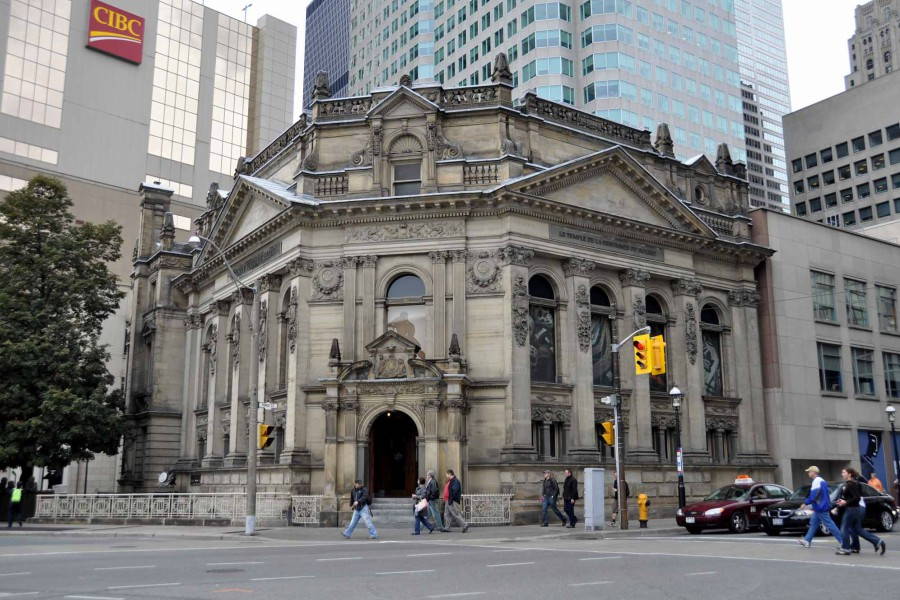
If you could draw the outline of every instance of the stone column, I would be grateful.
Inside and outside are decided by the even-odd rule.
[[[324,496],[329,497],[335,497],[337,488],[338,474],[337,429],[338,386],[336,381],[334,385],[326,386],[326,397],[323,401],[322,408],[325,414],[325,439],[323,455],[324,477]]]
[[[232,295],[232,301],[237,307],[231,320],[227,337],[229,344],[229,352],[233,362],[233,368],[229,376],[231,380],[230,416],[231,420],[229,429],[230,445],[225,462],[225,466],[238,466],[246,464],[246,456],[249,437],[247,414],[250,393],[249,368],[249,359],[250,319],[253,296],[249,290],[243,290]],[[231,331],[235,316],[238,320],[238,331]]]
[[[226,379],[228,375],[227,352],[227,341],[225,337],[227,333],[227,320],[230,310],[230,300],[220,300],[215,302],[214,333],[207,342],[207,351],[209,355],[209,378],[207,405],[208,428],[207,435],[207,453],[202,462],[202,467],[217,467],[222,465],[225,451],[223,447],[223,435],[220,427],[221,409],[220,405],[225,403]]]
[[[741,399],[738,409],[739,421],[738,458],[745,461],[754,461],[765,457],[767,453],[767,442],[765,416],[765,408],[763,402],[761,364],[757,311],[759,296],[755,290],[743,288],[729,292],[728,297],[732,312],[732,322],[734,357],[730,364],[735,371],[738,390],[738,395]]]
[[[260,296],[260,307],[258,329],[258,356],[249,359],[259,361],[258,380],[258,403],[268,402],[272,384],[276,381],[277,357],[277,329],[278,321],[277,317],[281,279],[281,275],[269,274],[261,277],[257,283],[257,289]],[[259,462],[271,462],[274,451],[272,447],[258,452]],[[259,411],[258,415],[267,417],[258,419],[259,424],[274,424],[268,411]]]
[[[676,326],[670,329],[672,338],[667,341],[667,355],[670,386],[678,386],[684,394],[681,407],[682,443],[686,455],[692,455],[697,458],[706,456],[705,418],[702,351],[699,330],[699,310],[697,299],[703,290],[701,284],[695,279],[685,278],[673,280],[671,286],[675,296],[674,310],[679,316]]]
[[[505,445],[502,452],[506,460],[532,459],[535,454],[531,439],[530,335],[529,326],[528,281],[529,276],[528,265],[534,253],[532,250],[517,246],[507,246],[499,251],[499,256],[504,266],[503,271],[505,298],[510,308],[505,314],[504,330],[509,333],[506,342],[509,348],[506,370],[511,375],[505,413],[506,427]]]
[[[635,376],[632,346],[628,343],[622,347],[619,353],[619,370],[622,388],[632,387],[630,402],[630,425],[628,433],[628,446],[627,457],[632,460],[652,462],[657,460],[657,456],[653,449],[651,426],[651,408],[649,386],[649,376]],[[619,276],[623,286],[623,297],[625,304],[624,325],[621,332],[623,336],[646,325],[645,284],[650,278],[649,272],[638,269],[627,269],[620,272]]]
[[[445,376],[446,387],[446,447],[443,453],[444,465],[438,465],[436,460],[433,466],[438,474],[449,468],[462,476],[465,476],[467,468],[465,446],[467,438],[466,427],[466,415],[468,411],[468,405],[465,393],[466,376],[462,374],[449,374]],[[426,458],[428,446],[426,442]],[[441,457],[438,452],[438,461]]]
[[[361,271],[360,294],[362,298],[361,313],[361,335],[360,346],[363,347],[375,339],[376,335],[376,321],[375,298],[376,292],[375,285],[376,268],[378,257],[374,255],[359,256],[360,261]]]
[[[452,260],[452,289],[453,303],[452,320],[450,332],[457,334],[461,351],[464,355],[466,351],[466,270],[467,250],[462,250],[451,250]]]
[[[349,256],[343,258],[343,314],[343,341],[344,359],[348,361],[356,361],[360,351],[357,347],[356,322],[357,284],[356,271],[361,259],[357,256]]]
[[[182,387],[183,391],[182,424],[180,435],[180,455],[179,464],[189,467],[195,459],[203,458],[197,456],[196,447],[196,417],[194,411],[201,403],[198,396],[202,388],[201,383],[201,378],[207,375],[201,373],[203,361],[202,340],[203,330],[200,315],[196,313],[195,309],[190,309],[185,320],[185,326],[187,330],[185,349],[186,362]]]
[[[568,451],[572,455],[583,455],[596,461],[598,457],[594,419],[593,368],[591,340],[590,283],[589,275],[596,265],[592,262],[580,259],[570,259],[563,264],[569,301],[568,318],[565,325],[570,332],[575,332],[575,336],[570,336],[571,342],[565,350],[572,358],[569,362],[572,367],[571,379],[574,383],[571,420],[572,444]]]
[[[433,332],[432,336],[433,346],[430,357],[437,358],[443,358],[447,356],[446,315],[446,262],[449,257],[449,252],[443,251],[433,251],[428,253],[432,263],[432,279],[433,285],[432,296]]]
[[[311,296],[311,288],[310,277],[314,268],[312,261],[304,258],[297,258],[289,263],[290,289],[290,303],[286,316],[287,321],[288,365],[286,382],[285,447],[281,457],[281,464],[309,464],[309,455],[306,441],[307,421],[306,395],[302,388],[308,372],[309,306],[307,301]]]

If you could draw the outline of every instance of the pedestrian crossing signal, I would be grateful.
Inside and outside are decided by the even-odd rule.
[[[258,449],[265,449],[271,445],[274,441],[272,434],[274,430],[274,426],[270,425],[260,424],[258,427]]]
[[[614,423],[608,421],[606,422],[602,422],[601,425],[603,432],[601,435],[601,438],[606,445],[612,447],[615,443],[615,438]]]
[[[666,343],[662,335],[658,335],[650,338],[650,357],[651,375],[658,375],[666,373],[666,358],[665,351]]]
[[[633,341],[635,365],[635,373],[639,375],[651,373],[652,367],[650,360],[650,336],[646,334],[634,336]]]

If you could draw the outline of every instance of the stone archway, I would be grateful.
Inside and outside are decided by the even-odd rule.
[[[401,411],[387,410],[378,415],[370,426],[368,440],[369,468],[368,478],[372,494],[381,497],[407,497],[415,490],[415,482],[418,472],[418,450],[417,445],[418,429],[413,419]]]

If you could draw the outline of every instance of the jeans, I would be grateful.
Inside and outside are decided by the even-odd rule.
[[[368,506],[363,506],[362,508],[354,511],[350,522],[347,528],[342,534],[346,537],[350,537],[355,529],[361,517],[368,528],[369,536],[373,538],[377,537],[377,532],[372,520],[371,513]]]
[[[447,529],[452,526],[456,521],[462,528],[467,528],[468,524],[464,520],[460,511],[460,505],[457,503],[453,503],[446,501],[444,508],[444,524]]]
[[[8,526],[10,529],[13,525],[13,522],[17,520],[21,526],[22,520],[22,502],[9,502],[8,519]]]
[[[574,510],[574,500],[564,500],[564,510],[569,519],[569,525],[574,527],[577,521]]]
[[[444,528],[439,508],[438,507],[438,500],[429,501],[428,508],[428,512],[432,519],[436,528],[440,530]]]
[[[818,529],[820,524],[824,524],[828,529],[831,534],[837,540],[839,545],[843,545],[843,539],[839,530],[827,511],[814,511],[810,520],[810,524],[807,532],[804,538],[807,542],[811,543]]]
[[[566,519],[559,510],[556,505],[556,498],[550,497],[544,497],[542,502],[541,521],[544,525],[548,523],[548,509],[552,509],[559,519],[565,523]]]
[[[880,538],[867,530],[863,527],[862,523],[865,513],[865,507],[846,507],[842,518],[841,531],[843,535],[843,543],[842,547],[847,550],[854,549],[859,550],[859,537],[862,537],[877,547],[881,542]]]
[[[419,534],[421,530],[421,526],[423,526],[430,531],[433,531],[434,527],[430,524],[427,518],[428,511],[424,510],[414,514],[415,521],[414,526],[414,533]],[[431,506],[429,502],[429,507]]]

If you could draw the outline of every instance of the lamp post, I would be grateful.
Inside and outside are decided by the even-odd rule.
[[[893,454],[894,472],[894,480],[900,480],[900,457],[898,457],[898,450],[895,427],[896,409],[893,405],[888,405],[885,409],[891,428],[891,434]]]
[[[220,255],[233,282],[239,291],[243,288],[249,289],[253,295],[253,300],[249,327],[251,336],[250,383],[251,388],[248,424],[247,483],[246,488],[245,535],[251,536],[255,535],[256,527],[257,450],[258,444],[257,419],[258,401],[258,326],[260,307],[259,295],[254,285],[246,285],[237,275],[221,249],[210,239],[193,233],[187,241],[192,244],[209,243]]]
[[[675,441],[676,449],[676,465],[678,481],[678,496],[679,508],[684,508],[686,503],[685,494],[683,460],[683,452],[681,440],[680,412],[680,408],[684,395],[676,385],[669,392],[675,414],[675,433],[676,437]]]

